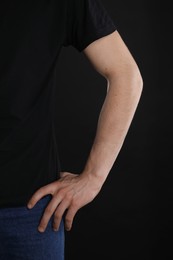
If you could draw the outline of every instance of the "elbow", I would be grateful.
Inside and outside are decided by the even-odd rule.
[[[136,65],[136,68],[134,72],[134,77],[136,82],[136,86],[142,91],[143,87],[143,78],[140,71],[138,67]]]
[[[144,84],[143,82],[143,78],[138,68],[137,69],[136,75],[137,73],[136,78],[136,86],[134,90],[135,91],[137,92],[138,98],[137,96],[138,99],[138,103],[140,99],[142,94],[143,88],[143,84]]]
[[[132,89],[132,91],[134,91],[138,93],[138,95],[141,95],[142,93],[144,83],[143,82],[143,78],[140,71],[138,67],[136,66],[135,70],[134,68],[133,71],[131,73],[131,79],[128,81],[132,83],[130,84]]]
[[[137,64],[129,65],[122,69],[121,67],[120,69],[115,71],[115,70],[110,73],[106,75],[106,77],[108,84],[108,89],[114,86],[115,86],[116,89],[118,87],[122,89],[126,92],[138,95],[139,97],[142,93],[144,83],[143,82],[143,78],[139,69],[137,65],[135,65]]]

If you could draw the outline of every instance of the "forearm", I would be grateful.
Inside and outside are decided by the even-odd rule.
[[[120,151],[126,136],[134,115],[139,101],[142,89],[142,84],[138,81],[132,79],[128,80],[128,79],[112,77],[108,82],[108,89],[106,97],[100,113],[97,128],[95,139],[92,146],[89,156],[83,171],[83,174],[91,178],[96,177],[101,184],[103,184],[115,161]]]

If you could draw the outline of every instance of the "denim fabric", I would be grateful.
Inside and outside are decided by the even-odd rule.
[[[58,231],[53,231],[52,227],[53,219],[53,215],[51,218],[45,231],[46,232],[40,233],[37,228],[42,215],[46,206],[51,198],[51,195],[46,195],[45,197],[38,201],[36,205],[31,209],[26,208],[28,207],[21,207],[1,208],[0,211],[0,260],[64,260],[64,244],[65,240],[64,229],[64,224],[62,219],[60,227]]]

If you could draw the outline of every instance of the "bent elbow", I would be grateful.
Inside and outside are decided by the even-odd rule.
[[[127,66],[114,70],[113,70],[108,74],[106,78],[109,84],[108,83],[108,88],[112,86],[114,89],[114,87],[117,88],[118,86],[126,91],[142,93],[143,87],[143,79],[140,71],[137,65],[135,64],[128,64]]]
[[[141,95],[143,89],[144,81],[143,83],[143,78],[140,71],[138,67],[137,67],[135,68],[134,68],[132,73],[131,74],[131,84],[130,84],[132,88],[136,91],[138,90],[138,93]]]

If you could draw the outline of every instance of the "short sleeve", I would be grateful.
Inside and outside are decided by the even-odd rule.
[[[63,41],[63,46],[67,46],[71,45],[77,49],[80,52],[86,48],[89,44],[98,39],[102,37],[112,33],[117,29],[114,21],[101,1],[102,0],[66,0],[67,2],[66,29],[64,43]]]

